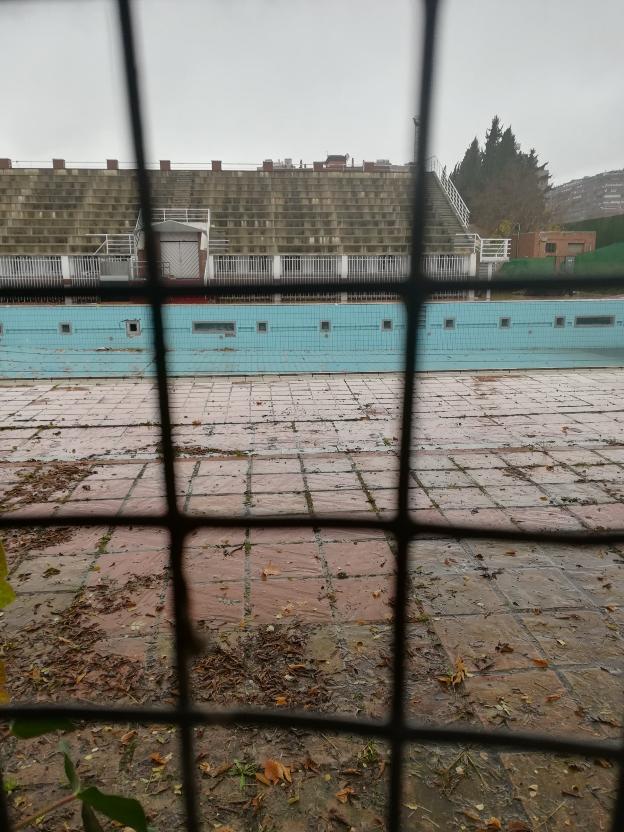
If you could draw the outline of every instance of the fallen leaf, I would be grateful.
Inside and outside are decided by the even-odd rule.
[[[292,805],[298,802],[299,802],[300,798],[298,794],[293,796],[289,797],[287,801],[289,805]]]
[[[349,802],[356,793],[354,789],[348,786],[347,785],[335,794],[336,799],[345,804]]]
[[[219,766],[212,772],[211,776],[214,778],[221,776],[229,771],[232,767],[232,762],[225,762]]]
[[[152,763],[157,766],[165,766],[171,760],[173,755],[170,753],[163,757],[159,752],[155,752],[151,754],[150,753],[149,758]]]
[[[439,682],[450,686],[455,687],[461,684],[467,676],[467,672],[462,658],[458,657],[455,662],[454,671],[453,673],[446,676],[437,677]]]
[[[549,662],[545,659],[539,658],[532,658],[531,660],[534,665],[541,668],[546,668],[549,666]]]
[[[55,567],[51,566],[50,565],[43,573],[42,577],[46,578],[54,576],[60,574],[61,570]]]
[[[546,697],[545,700],[547,703],[557,701],[561,698],[562,694],[560,693],[554,693],[556,694],[551,694]]]
[[[259,811],[266,796],[267,792],[260,792],[254,796],[251,800],[251,805],[253,808],[255,815]]]
[[[282,780],[291,783],[292,779],[289,767],[285,766],[279,761],[269,759],[264,762],[264,778],[272,785],[277,783]]]
[[[379,598],[381,594],[381,590],[376,590],[372,592],[372,597],[376,599],[378,599]]]
[[[120,744],[126,745],[133,739],[137,736],[138,731],[133,729],[123,734],[120,739]]]
[[[303,769],[317,773],[318,773],[319,769],[318,765],[308,754],[303,763]]]
[[[502,653],[513,653],[514,649],[509,643],[505,642],[499,642],[495,648],[496,651]]]
[[[257,772],[255,775],[256,780],[263,784],[267,786],[271,786],[271,782],[261,773]]]
[[[532,832],[532,828],[523,820],[512,820],[508,822],[507,828],[507,832]]]
[[[275,704],[278,706],[283,706],[287,704],[287,697],[283,695],[279,695],[275,697]]]
[[[490,832],[490,830],[501,830],[502,826],[501,822],[497,817],[492,817],[486,821],[486,829]]]
[[[208,762],[200,762],[198,765],[199,770],[204,774],[207,775],[211,774],[212,770],[212,765]]]
[[[262,580],[266,580],[270,576],[275,576],[281,573],[280,569],[270,562],[261,570],[261,576]]]
[[[480,821],[480,817],[478,813],[470,809],[464,809],[463,811],[462,809],[462,814],[470,820],[476,821]]]
[[[594,762],[596,763],[595,764],[603,768],[612,768],[614,764],[610,761],[606,759],[602,758],[597,758]]]

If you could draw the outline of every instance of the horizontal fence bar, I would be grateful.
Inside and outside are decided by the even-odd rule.
[[[332,716],[319,713],[249,709],[213,710],[194,707],[154,708],[111,707],[74,704],[61,705],[41,703],[36,705],[0,706],[0,719],[7,721],[18,718],[33,720],[57,717],[94,722],[104,721],[194,726],[207,725],[263,727],[323,731],[333,733],[348,733],[365,737],[389,738],[393,728],[389,721],[374,721],[369,719]],[[567,755],[601,758],[617,761],[624,759],[624,745],[610,741],[575,740],[535,733],[492,730],[485,732],[477,728],[422,725],[408,719],[404,728],[405,740],[411,742],[439,742],[443,744],[471,744],[511,751],[548,752]]]
[[[610,531],[551,531],[488,527],[422,522],[410,519],[404,522],[397,517],[385,520],[377,518],[366,519],[332,515],[304,515],[300,516],[278,515],[245,516],[209,515],[189,515],[181,512],[175,514],[175,525],[184,533],[206,527],[249,528],[300,528],[371,529],[385,531],[395,534],[407,533],[415,540],[420,536],[426,536],[479,539],[485,537],[503,540],[542,543],[560,543],[580,546],[624,543],[624,529],[614,529]],[[73,514],[49,516],[13,516],[5,514],[0,515],[0,528],[21,528],[50,526],[55,527],[73,526],[86,527],[107,525],[117,527],[140,526],[166,528],[173,522],[169,514],[131,514],[120,516],[104,514]]]
[[[432,279],[420,272],[418,280],[413,282],[405,280],[390,280],[384,283],[384,291],[405,295],[414,293],[423,298],[443,291],[488,290],[512,291],[526,289],[541,289],[565,291],[585,289],[608,288],[624,289],[624,274],[600,277],[576,275],[561,278],[537,277],[531,280],[524,278],[499,278],[485,279],[467,275],[459,279]],[[123,284],[111,286],[102,283],[98,287],[40,286],[27,289],[15,287],[2,286],[0,291],[3,298],[22,297],[27,294],[34,298],[43,296],[66,297],[95,295],[103,298],[124,298],[151,297],[151,292],[143,282],[131,285]],[[156,289],[161,298],[217,296],[230,295],[235,293],[252,295],[261,292],[269,294],[275,291],[275,281],[249,284],[244,282],[212,283],[208,284],[198,283],[181,286],[160,281]],[[342,279],[338,281],[324,279],[308,283],[283,279],[280,283],[281,291],[312,295],[320,292],[379,291],[380,281]]]

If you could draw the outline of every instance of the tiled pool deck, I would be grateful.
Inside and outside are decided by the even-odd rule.
[[[501,726],[596,738],[619,737],[624,700],[624,547],[525,545],[453,538],[421,538],[412,547],[408,702],[412,716],[430,722]],[[439,522],[540,529],[606,529],[624,526],[624,369],[427,375],[418,380],[418,415],[410,499],[414,516]],[[393,542],[380,533],[320,529],[230,531],[216,528],[195,533],[184,548],[194,619],[209,645],[217,642],[231,650],[252,634],[283,633],[286,644],[297,629],[307,637],[276,683],[264,687],[257,673],[262,644],[242,645],[242,684],[218,687],[199,658],[194,679],[196,696],[203,701],[291,706],[383,716],[389,691],[389,623],[392,617]],[[394,508],[401,378],[391,375],[176,379],[172,384],[179,497],[188,512],[243,514],[331,512],[383,516]],[[152,529],[72,529],[57,539],[16,532],[8,534],[8,553],[17,600],[0,618],[0,645],[4,642],[10,691],[15,699],[164,702],[170,694],[171,610],[164,534]],[[5,513],[160,512],[163,507],[155,386],[147,380],[9,383],[0,386],[0,504]],[[446,771],[453,788],[440,787],[433,773],[412,776],[406,797],[412,823],[423,829],[484,829],[488,817],[526,821],[528,830],[606,829],[615,775],[607,764],[511,754],[488,754],[471,751],[489,771],[470,780],[465,760]],[[69,673],[58,640],[70,643],[78,632],[91,634],[78,669]],[[297,801],[297,815],[282,818],[275,828],[305,830],[319,791]],[[337,806],[357,829],[374,829],[373,810],[361,795],[358,805]],[[31,770],[16,757],[6,763],[10,775],[34,785],[50,774]],[[461,657],[470,675],[456,690],[439,681]],[[431,755],[420,748],[409,762],[415,772]],[[210,822],[224,822],[208,796],[205,809]],[[323,766],[323,749],[310,743],[306,747]]]

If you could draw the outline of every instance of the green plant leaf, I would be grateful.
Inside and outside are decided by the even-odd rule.
[[[0,609],[3,609],[14,601],[16,597],[14,591],[10,585],[5,579],[0,577]]]
[[[83,802],[82,804],[81,813],[82,821],[85,832],[103,832],[102,827],[97,818],[92,808],[87,804]]]
[[[81,784],[70,756],[70,751],[69,747],[65,741],[61,741],[59,744],[59,749],[64,757],[64,767],[66,776],[74,794],[77,794],[80,790]]]
[[[0,542],[0,610],[4,608],[14,601],[16,596],[12,588],[6,579],[8,575],[8,566],[5,549],[1,539]]]
[[[31,738],[55,731],[71,731],[75,727],[69,719],[60,717],[58,718],[44,718],[40,719],[32,718],[19,718],[11,722],[10,727],[11,733],[16,737],[23,739]]]
[[[95,787],[89,787],[77,793],[77,797],[85,803],[111,819],[130,827],[138,832],[148,832],[147,820],[142,806],[137,800],[116,795],[108,795],[101,792]]]
[[[8,575],[8,566],[6,556],[6,552],[1,539],[0,541],[0,579],[6,578]]]
[[[6,687],[6,668],[4,660],[0,659],[0,705],[4,705],[10,703],[10,696],[8,691]]]

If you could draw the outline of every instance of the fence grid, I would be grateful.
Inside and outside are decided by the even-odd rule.
[[[34,286],[27,293],[34,298],[89,296],[105,300],[108,294],[140,296],[151,304],[167,508],[163,515],[30,517],[14,518],[0,517],[0,529],[54,526],[140,526],[165,528],[169,531],[175,626],[175,657],[179,694],[175,705],[165,708],[141,708],[43,704],[0,706],[0,720],[62,716],[93,722],[174,724],[179,730],[187,832],[200,832],[200,824],[194,767],[193,728],[202,725],[277,727],[352,734],[388,741],[391,753],[387,818],[388,832],[399,832],[401,825],[401,794],[403,782],[403,750],[411,742],[471,743],[487,747],[519,751],[559,753],[610,759],[619,765],[618,789],[612,819],[612,832],[624,830],[624,745],[620,743],[563,739],[541,734],[423,725],[406,719],[404,693],[406,650],[408,545],[416,534],[425,532],[441,536],[566,543],[576,545],[624,542],[624,531],[591,533],[512,531],[414,522],[408,511],[409,473],[413,438],[416,355],[419,309],[429,295],[442,290],[496,288],[497,280],[461,279],[430,280],[422,269],[425,194],[426,146],[429,132],[435,45],[440,0],[422,0],[425,10],[419,108],[420,134],[413,199],[413,220],[409,278],[388,283],[384,290],[397,292],[405,305],[407,324],[401,436],[396,514],[391,519],[357,520],[348,516],[307,518],[222,516],[200,517],[187,515],[178,508],[163,322],[163,303],[179,294],[201,296],[206,287],[175,289],[164,285],[159,273],[154,235],[150,223],[144,228],[148,280],[139,287],[92,287]],[[393,630],[392,700],[390,717],[381,721],[265,709],[223,710],[196,707],[191,700],[188,665],[192,636],[182,552],[185,537],[196,528],[213,526],[236,528],[318,527],[384,530],[394,535],[398,545]],[[136,161],[139,196],[143,217],[153,215],[145,155],[131,0],[116,0],[123,54],[129,114]],[[365,279],[353,281],[324,280],[306,284],[286,280],[282,288],[307,296],[322,291],[374,291],[379,285]],[[216,294],[250,296],[263,286],[233,282],[215,288]],[[547,284],[550,288],[591,285],[591,278],[576,277],[565,281],[535,280],[532,285]],[[11,830],[4,786],[0,782],[0,829]],[[24,296],[25,288],[5,288],[2,294],[7,300]],[[624,274],[601,280],[601,284],[624,288]],[[508,289],[526,287],[521,280],[498,281]]]

